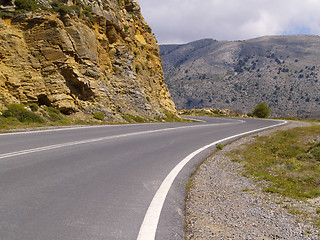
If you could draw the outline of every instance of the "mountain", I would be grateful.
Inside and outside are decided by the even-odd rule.
[[[210,39],[205,39],[182,45],[160,45],[160,54],[163,60],[163,67],[165,79],[176,105],[180,109],[203,108],[207,107],[236,110],[241,113],[249,113],[260,102],[264,102],[271,108],[273,117],[320,118],[320,84],[319,80],[320,62],[320,37],[307,35],[293,35],[291,36],[269,36],[243,41],[218,41]]]
[[[53,107],[66,114],[86,114],[91,115],[98,111],[103,112],[109,121],[125,121],[123,117],[129,115],[155,119],[165,117],[168,112],[176,114],[176,109],[164,80],[159,53],[159,47],[151,30],[142,17],[138,3],[132,0],[0,0],[0,109],[5,109],[5,104],[16,103],[28,104],[33,103]]]

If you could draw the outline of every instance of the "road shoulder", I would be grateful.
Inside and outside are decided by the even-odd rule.
[[[293,208],[302,209],[307,212],[314,213],[316,204],[308,203],[291,199],[285,199],[275,195],[266,193],[262,191],[258,184],[247,178],[241,175],[243,167],[241,163],[233,162],[225,154],[233,149],[240,148],[242,144],[247,143],[254,140],[254,136],[259,135],[265,135],[278,130],[283,130],[303,125],[307,123],[293,122],[290,124],[242,138],[226,146],[223,150],[216,153],[210,157],[199,167],[197,171],[190,180],[189,185],[190,189],[186,201],[186,239],[298,239],[318,239],[319,237],[317,228],[309,224],[307,219],[289,212],[288,207]]]

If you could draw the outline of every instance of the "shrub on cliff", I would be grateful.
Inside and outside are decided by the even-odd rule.
[[[16,0],[15,3],[17,12],[18,11],[23,12],[34,11],[39,7],[38,3],[34,0]]]
[[[93,19],[92,12],[92,8],[89,6],[86,7],[86,6],[81,3],[81,1],[77,1],[79,0],[73,2],[73,5],[70,5],[70,6],[66,4],[61,0],[54,0],[49,4],[52,6],[52,10],[55,12],[57,12],[62,16],[67,15],[65,14],[73,15],[77,15],[78,17],[82,16],[82,17],[86,16],[91,22]]]
[[[18,104],[11,104],[7,105],[8,110],[6,110],[3,114],[3,116],[7,118],[12,117],[10,118],[15,118],[21,122],[26,123],[33,123],[31,122],[39,123],[43,123],[45,122],[43,118],[42,118],[38,115],[32,112],[27,110],[24,105]]]
[[[252,113],[255,116],[259,118],[267,118],[270,114],[271,113],[270,109],[266,104],[261,102],[262,103],[257,104],[257,105]]]
[[[39,107],[38,104],[34,103],[33,103],[29,105],[29,108],[34,112],[38,111]]]
[[[62,113],[58,110],[52,107],[46,107],[45,109],[48,115],[47,117],[50,121],[55,122],[59,121],[64,120],[64,117]]]

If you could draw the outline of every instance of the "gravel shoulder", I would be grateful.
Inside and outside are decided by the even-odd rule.
[[[319,199],[315,199],[305,202],[279,196],[280,195],[263,192],[261,188],[261,183],[256,183],[251,179],[247,178],[242,175],[243,167],[242,163],[233,162],[226,155],[230,150],[242,148],[243,144],[254,141],[254,136],[260,135],[266,135],[278,130],[284,130],[290,128],[301,126],[307,126],[309,123],[297,122],[291,122],[290,124],[242,138],[224,147],[224,149],[215,153],[202,164],[191,178],[189,184],[189,190],[186,202],[186,239],[251,239],[258,240],[281,239],[299,240],[302,239],[315,240],[320,239],[320,230],[309,222],[317,213],[317,209],[320,209]],[[304,212],[304,214],[296,214],[299,212]]]

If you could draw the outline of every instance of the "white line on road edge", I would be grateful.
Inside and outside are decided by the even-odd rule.
[[[197,150],[190,154],[179,163],[169,174],[165,179],[160,186],[153,199],[149,206],[142,224],[138,235],[137,240],[154,240],[156,235],[157,228],[163,206],[167,195],[170,189],[173,182],[179,173],[188,162],[199,153],[208,148],[214,146],[219,143],[235,138],[260,131],[275,127],[286,124],[288,121],[283,121],[280,123],[275,125],[254,130],[239,134],[228,137],[217,141],[203,147]]]
[[[60,131],[62,131],[79,130],[79,129],[83,130],[84,129],[103,128],[111,127],[128,126],[138,126],[156,124],[164,124],[162,123],[143,123],[139,124],[126,124],[118,125],[120,124],[114,125],[102,125],[88,126],[82,125],[71,127],[67,126],[63,127],[54,127],[51,129],[45,129],[39,130],[27,129],[24,131],[25,130],[15,132],[1,133],[0,132],[0,137],[14,135],[37,134],[35,133],[59,132]],[[186,118],[188,119],[200,122],[206,123],[206,121],[196,119]],[[235,121],[242,122],[246,122],[242,120],[237,120]]]
[[[117,138],[126,137],[132,136],[159,132],[177,130],[187,128],[205,127],[209,126],[220,125],[226,125],[231,124],[242,123],[238,121],[239,122],[225,123],[210,124],[200,125],[186,126],[173,128],[169,128],[139,132],[124,134],[112,136],[97,138],[85,140],[69,142],[65,143],[47,146],[36,148],[24,150],[8,153],[0,154],[0,159],[8,158],[12,157],[17,156],[34,153],[39,152],[56,149],[66,147],[74,146],[82,144],[86,144],[95,142],[108,140]]]
[[[79,125],[81,126],[68,127],[70,126],[64,127],[54,127],[51,129],[46,129],[38,130],[28,129],[15,132],[2,133],[1,132],[0,137],[4,136],[13,135],[20,135],[31,134],[42,133],[53,132],[66,131],[83,129],[102,128],[112,127],[119,126],[125,126],[123,125],[105,125],[89,126],[85,126]],[[139,125],[143,125],[141,124],[135,124],[135,126]],[[129,126],[129,125],[130,124],[126,125]]]

